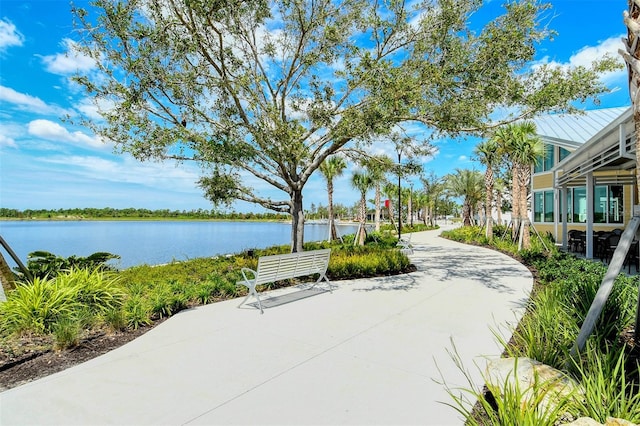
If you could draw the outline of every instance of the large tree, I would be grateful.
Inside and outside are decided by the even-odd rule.
[[[356,140],[370,140],[372,135],[387,133],[395,123],[416,120],[444,133],[478,132],[497,124],[489,118],[496,108],[505,106],[516,113],[503,118],[507,121],[544,111],[572,110],[570,101],[597,95],[606,89],[597,79],[598,72],[612,67],[608,60],[589,68],[564,69],[545,66],[530,70],[526,65],[535,58],[535,44],[551,35],[540,16],[545,7],[531,0],[508,3],[505,14],[494,19],[480,32],[467,28],[471,15],[481,7],[482,1],[437,0],[421,2],[414,9],[402,1],[336,0],[95,0],[87,9],[73,9],[79,25],[78,50],[94,59],[98,69],[74,79],[95,100],[103,120],[85,120],[95,133],[142,160],[197,161],[204,169],[199,183],[208,198],[216,204],[244,200],[278,212],[288,212],[292,219],[292,251],[303,250],[303,188],[324,160]],[[261,182],[282,195],[274,197],[258,190]]]

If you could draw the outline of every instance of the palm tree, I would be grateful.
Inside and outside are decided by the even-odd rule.
[[[434,227],[435,223],[434,218],[437,213],[437,207],[439,203],[441,195],[444,189],[444,183],[442,178],[436,176],[432,171],[428,176],[420,178],[421,180],[427,200],[425,215],[429,217],[429,225]]]
[[[470,226],[472,221],[473,212],[473,208],[483,196],[483,178],[481,173],[475,170],[461,169],[456,169],[455,174],[449,174],[446,179],[446,186],[453,196],[463,197],[462,213],[464,226]]]
[[[395,165],[392,159],[386,156],[372,156],[362,162],[372,180],[375,191],[374,205],[375,207],[375,230],[380,232],[381,216],[381,205],[382,185],[387,182],[385,175],[389,171],[394,170]]]
[[[512,169],[512,183],[514,223],[514,233],[519,234],[519,249],[528,249],[530,245],[529,225],[527,203],[528,192],[531,175],[531,167],[536,164],[544,154],[544,146],[541,140],[537,135],[535,124],[531,122],[511,123],[498,130],[493,138],[499,146],[499,150],[506,156],[511,163]]]
[[[498,166],[501,161],[501,156],[498,150],[498,144],[493,138],[476,145],[475,154],[480,162],[485,166],[484,182],[485,186],[485,198],[486,226],[485,235],[487,239],[491,240],[493,236],[493,229],[492,225],[493,219],[492,214],[493,196],[494,184],[495,180],[494,175],[494,171]]]
[[[354,188],[360,191],[361,196],[359,210],[359,219],[360,225],[356,239],[359,245],[364,245],[366,234],[365,226],[366,222],[366,194],[374,185],[374,180],[368,172],[363,171],[354,173],[352,179],[352,184]]]
[[[497,220],[497,224],[500,225],[502,224],[502,215],[503,193],[507,185],[504,179],[499,177],[494,180],[494,189],[496,196]]]
[[[333,155],[329,157],[320,165],[319,170],[326,180],[328,196],[328,208],[329,230],[330,228],[329,237],[330,241],[338,238],[334,220],[333,203],[333,194],[334,188],[333,183],[333,179],[341,175],[346,167],[346,160],[342,157],[337,155]]]

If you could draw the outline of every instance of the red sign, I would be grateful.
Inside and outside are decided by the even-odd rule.
[[[389,208],[390,204],[390,200],[388,199],[386,199],[384,204],[385,206],[385,208]]]

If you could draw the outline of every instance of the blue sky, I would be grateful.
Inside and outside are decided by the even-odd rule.
[[[0,5],[0,207],[19,209],[93,207],[168,209],[188,210],[213,208],[195,184],[199,176],[199,168],[169,163],[141,163],[126,154],[114,154],[111,146],[101,142],[85,128],[73,126],[60,120],[65,114],[92,113],[91,103],[70,85],[68,79],[78,69],[88,69],[92,64],[85,59],[67,55],[69,39],[74,38],[69,2],[54,0],[1,0]],[[627,0],[551,0],[553,17],[549,26],[558,33],[554,40],[539,47],[537,61],[567,65],[587,64],[608,52],[616,55],[626,30],[622,21],[622,12],[627,9]],[[442,176],[458,168],[481,168],[470,158],[476,141],[443,139],[435,142],[436,152],[434,156],[424,160],[424,170]],[[602,97],[599,107],[629,106],[626,71],[603,76],[604,81],[614,92]],[[350,187],[350,171],[335,182],[334,202],[352,206],[360,196]],[[326,205],[325,184],[318,175],[305,188],[305,208],[312,203]],[[235,208],[239,211],[264,211],[262,207],[239,203]],[[491,0],[485,8],[500,8],[501,0]],[[584,105],[590,110],[594,105]]]

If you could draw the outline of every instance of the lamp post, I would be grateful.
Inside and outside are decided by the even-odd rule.
[[[411,182],[410,185],[410,195],[408,205],[408,213],[409,217],[410,227],[413,227],[413,203],[412,199],[413,187],[413,182]]]
[[[401,201],[401,155],[402,151],[401,147],[397,147],[398,161],[398,237],[400,240],[401,234],[401,230],[402,226],[401,215],[402,206]]]

